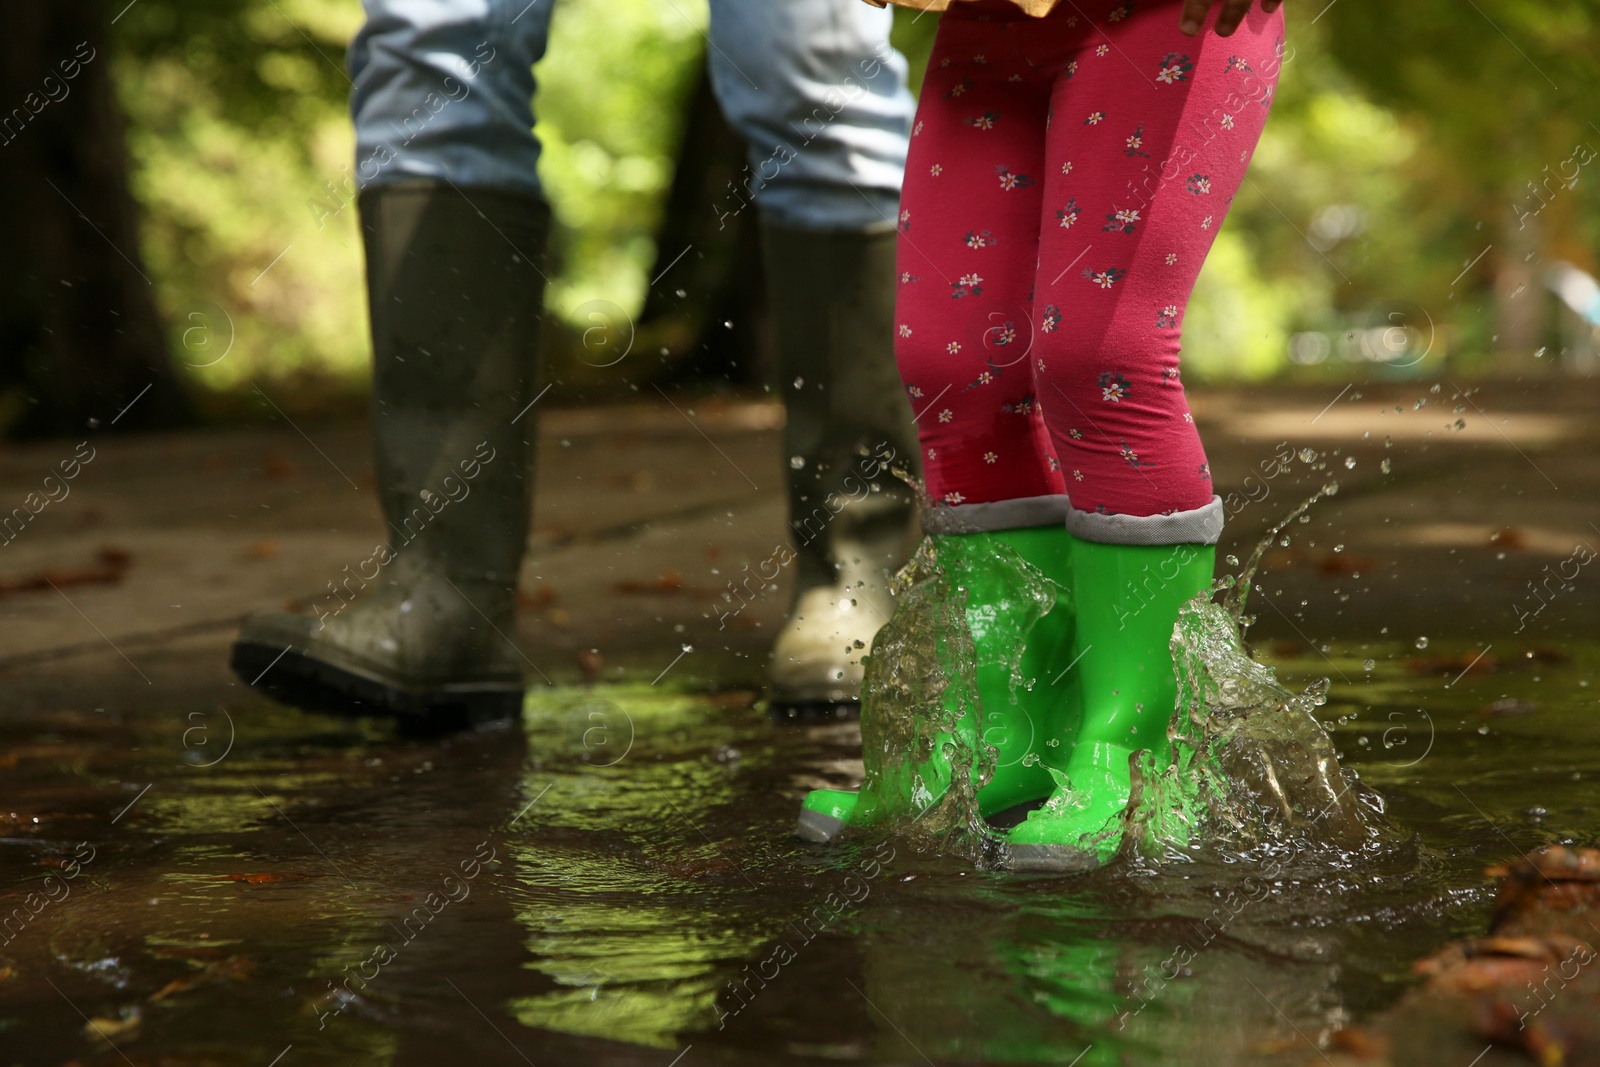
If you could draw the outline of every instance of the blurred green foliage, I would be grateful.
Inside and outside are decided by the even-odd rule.
[[[1465,368],[1493,339],[1495,271],[1505,255],[1560,256],[1590,270],[1600,217],[1591,182],[1545,184],[1537,236],[1517,232],[1518,210],[1581,140],[1600,145],[1586,108],[1594,96],[1600,12],[1593,1],[1482,0],[1468,9],[1442,0],[1418,0],[1405,6],[1340,5],[1312,20],[1317,2],[1290,7],[1290,47],[1276,106],[1250,172],[1198,285],[1186,324],[1185,357],[1193,377],[1258,378],[1284,372],[1292,334],[1388,324],[1399,307],[1407,325],[1438,334],[1418,374],[1448,359]],[[360,244],[346,183],[353,151],[342,50],[362,19],[359,0],[143,0],[114,26],[120,91],[131,122],[134,191],[146,209],[144,249],[172,330],[172,349],[213,411],[235,407],[252,382],[299,407],[360,398],[368,378]],[[545,145],[541,172],[560,223],[549,305],[565,315],[594,297],[640,307],[689,89],[703,50],[706,0],[559,0],[549,56],[538,67],[537,130]],[[937,20],[901,11],[895,34],[918,80]],[[1500,249],[1462,274],[1485,245]],[[1349,374],[1349,366],[1330,363],[1320,373]]]

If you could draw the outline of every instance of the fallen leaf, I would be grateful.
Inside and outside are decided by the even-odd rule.
[[[617,583],[614,587],[616,592],[624,594],[676,594],[684,588],[682,575],[675,570],[668,570],[650,582],[639,582],[628,580]]]
[[[114,546],[104,546],[98,551],[96,564],[84,567],[60,569],[48,568],[16,578],[0,578],[0,595],[28,592],[47,591],[68,586],[88,584],[115,584],[120,582],[131,564],[132,556],[127,550]]]

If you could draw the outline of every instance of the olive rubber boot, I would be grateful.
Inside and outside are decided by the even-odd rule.
[[[1070,556],[1076,623],[1073,656],[1081,688],[1082,720],[1066,765],[1057,775],[1059,786],[1047,802],[1008,834],[1009,865],[1016,869],[1083,870],[1106,864],[1118,851],[1131,789],[1130,758],[1142,751],[1150,753],[1157,768],[1170,761],[1169,727],[1177,699],[1177,682],[1170,645],[1180,608],[1211,585],[1216,551],[1213,544],[1149,545],[1105,544],[1075,539]]]
[[[378,490],[390,542],[334,574],[311,616],[266,611],[246,618],[231,658],[238,677],[277,700],[304,708],[347,715],[388,714],[424,728],[449,728],[520,714],[524,658],[515,645],[517,582],[530,520],[537,340],[545,279],[541,271],[550,213],[540,198],[500,191],[419,183],[367,190],[360,197],[374,354],[373,414]]]
[[[919,761],[916,751],[878,752],[873,739],[893,732],[870,716],[904,711],[868,703],[863,709],[863,736],[867,778],[860,792],[816,789],[804,798],[796,834],[813,842],[831,841],[848,825],[867,826],[895,818],[915,819],[941,801],[958,777],[975,784],[978,815],[987,818],[1046,798],[1056,786],[1040,750],[1049,738],[1076,733],[1076,702],[1067,686],[1052,685],[1071,650],[1073,628],[1068,554],[1072,539],[1061,526],[1054,526],[933,536],[931,540],[945,581],[934,595],[964,598],[964,617],[971,639],[978,706],[964,699],[970,688],[952,677],[945,691],[944,722],[917,722],[914,734],[927,740],[908,747],[928,754]],[[939,648],[943,671],[959,670],[959,658],[952,647]],[[950,756],[966,762],[959,776]]]
[[[787,406],[784,442],[790,521],[796,548],[795,594],[789,617],[772,648],[768,667],[770,710],[777,719],[847,714],[857,705],[862,675],[861,659],[894,609],[888,579],[907,561],[916,542],[914,494],[889,468],[918,469],[917,438],[893,357],[896,233],[800,230],[763,223],[762,238],[770,306],[777,338],[779,390]]]

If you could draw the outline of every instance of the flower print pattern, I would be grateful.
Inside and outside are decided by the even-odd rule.
[[[952,288],[952,298],[957,299],[967,296],[979,296],[983,291],[981,284],[983,280],[981,276],[974,273],[970,273],[960,277],[957,281],[950,283]]]
[[[1118,209],[1106,215],[1107,222],[1102,228],[1102,232],[1118,232],[1126,234],[1134,233],[1141,216],[1139,210],[1129,209]]]
[[[1124,268],[1111,268],[1099,271],[1087,269],[1083,271],[1083,276],[1091,281],[1098,287],[1102,289],[1110,289],[1127,274]]]
[[[1160,62],[1156,78],[1158,82],[1170,85],[1187,80],[1194,67],[1190,57],[1176,52],[1170,52],[1165,55]]]
[[[1130,383],[1122,374],[1111,371],[1105,371],[1098,376],[1098,385],[1101,391],[1103,401],[1114,403],[1119,403],[1124,399],[1131,395]]]
[[[1045,22],[969,19],[942,33],[917,119],[900,226],[916,246],[902,242],[896,346],[927,462],[928,492],[943,507],[1070,489],[1075,507],[1092,513],[1146,515],[1182,512],[1212,498],[1212,473],[1197,440],[1174,356],[1136,361],[1096,345],[1107,329],[1163,346],[1175,343],[1191,287],[1259,135],[1263,112],[1222,104],[1228,93],[1245,96],[1238,79],[1271,70],[1272,34],[1240,32],[1219,55],[1187,55],[1163,18],[1149,18],[1140,0],[1108,0],[1093,18],[1062,14]],[[1175,136],[1191,150],[1159,178],[1154,160],[1167,156]],[[1211,115],[1197,142],[1185,136],[1185,114]],[[949,307],[934,279],[923,264],[933,267],[959,306]],[[1092,407],[1099,425],[1066,425]],[[1100,224],[1084,234],[1079,226],[1089,206]],[[1105,360],[1084,368],[1085,352]],[[1076,20],[1078,37],[1058,29]],[[1029,34],[1027,60],[1016,44]],[[1058,47],[1043,38],[1059,31]]]
[[[1009,191],[1033,185],[1033,179],[1026,175],[1012,172],[1008,167],[1002,164],[997,167],[996,171],[999,177],[1000,185],[1003,190]]]
[[[1137,125],[1133,134],[1126,138],[1124,154],[1130,157],[1136,157],[1149,158],[1149,154],[1142,150],[1144,136],[1143,123]]]

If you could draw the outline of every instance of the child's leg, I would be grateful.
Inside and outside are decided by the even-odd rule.
[[[826,840],[849,822],[870,823],[893,817],[918,817],[948,796],[952,783],[980,768],[986,745],[996,755],[976,797],[985,814],[1049,794],[1054,781],[1027,753],[1040,731],[1026,692],[1013,684],[1020,670],[1037,677],[1036,660],[1058,660],[1069,642],[1065,610],[1050,611],[1052,599],[1027,577],[1038,570],[1063,583],[1066,499],[1036,402],[1029,358],[1030,291],[1036,260],[1044,124],[1051,80],[1023,63],[1015,40],[1032,19],[1000,3],[974,13],[965,3],[942,17],[914,125],[900,214],[896,356],[918,426],[929,495],[936,504],[923,515],[924,530],[936,538],[941,568],[954,596],[964,594],[979,708],[964,697],[967,681],[951,672],[943,712],[922,716],[912,725],[918,740],[891,753],[875,743],[881,709],[869,701],[862,711],[867,780],[860,794],[818,790],[807,797],[801,818],[801,836]]]
[[[1069,844],[1106,858],[1120,840],[1113,820],[1129,802],[1129,754],[1142,749],[1164,756],[1177,691],[1168,644],[1180,606],[1210,583],[1223,514],[1178,376],[1179,324],[1202,262],[1237,190],[1270,106],[1282,42],[1282,16],[1252,12],[1233,37],[1184,38],[1177,32],[1176,5],[1157,4],[1129,15],[1127,3],[1105,12],[1090,10],[1100,33],[1065,64],[1053,94],[1039,275],[1036,283],[1034,368],[1043,412],[1073,500],[1066,526],[1075,536],[1070,560],[1076,617],[1073,660],[1082,695],[1082,724],[1064,770],[1074,790],[1055,799],[1010,836],[1013,843],[1046,848],[1018,851],[1021,862],[1060,862],[1050,849]]]
[[[1253,10],[1232,38],[1180,36],[1174,4],[1154,4],[1116,22],[1105,21],[1056,83],[1046,168],[1048,174],[1036,298],[1036,371],[1042,407],[1075,510],[1073,531],[1090,540],[1145,544],[1215,541],[1221,523],[1205,458],[1179,379],[1180,323],[1197,275],[1241,181],[1271,104],[1282,42],[1282,16]]]
[[[938,504],[957,506],[1060,495],[1063,489],[1039,414],[1028,357],[1031,289],[1037,254],[1037,221],[1041,207],[1043,136],[1050,83],[1028,69],[1017,52],[1013,23],[1030,21],[1017,10],[1016,18],[988,20],[956,9],[942,16],[916,116],[901,201],[895,355],[918,425],[929,497]]]

